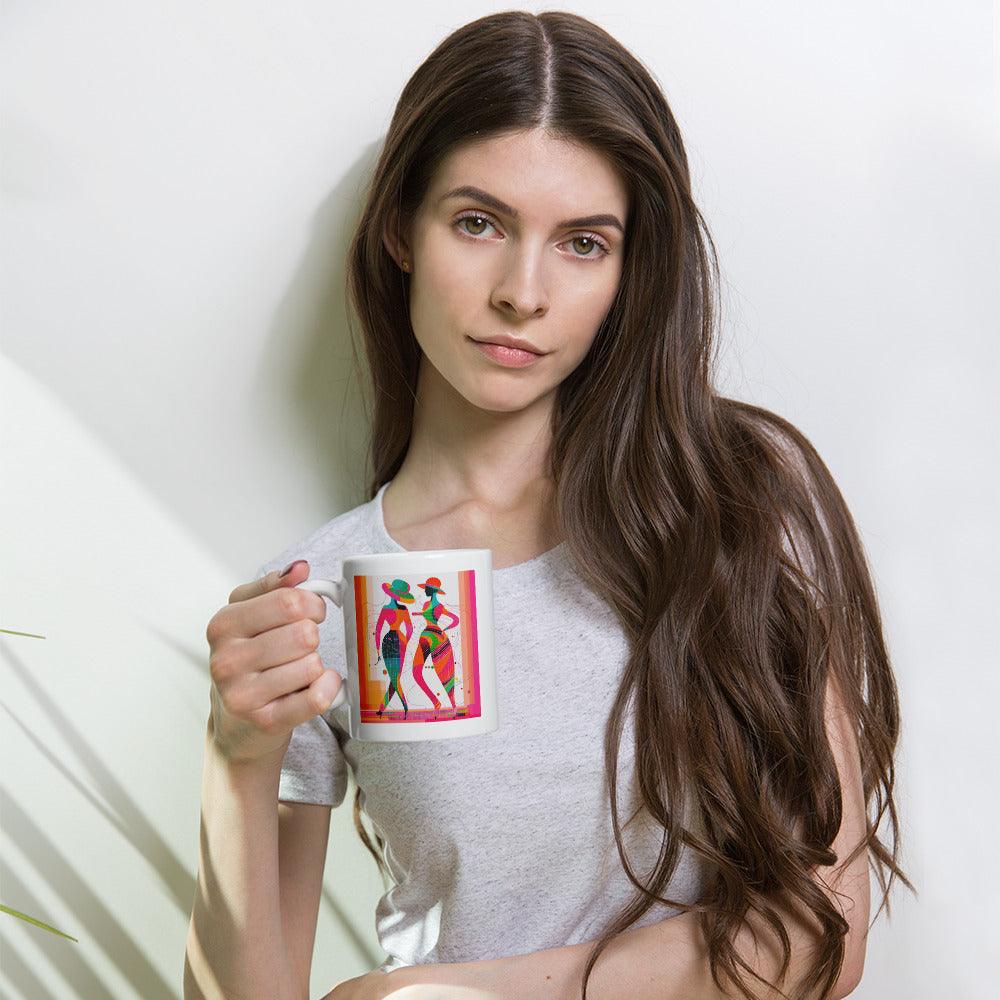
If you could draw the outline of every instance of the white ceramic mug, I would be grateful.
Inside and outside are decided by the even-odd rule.
[[[330,708],[349,702],[349,734],[355,739],[383,742],[441,739],[492,732],[497,725],[491,549],[444,549],[344,556],[339,580],[307,579],[297,586],[328,598],[344,611],[346,680]]]

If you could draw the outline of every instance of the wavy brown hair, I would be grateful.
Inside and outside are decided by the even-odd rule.
[[[715,983],[725,974],[745,997],[755,997],[737,967],[757,976],[736,952],[735,935],[750,913],[759,914],[782,942],[782,981],[791,955],[775,900],[805,907],[822,929],[821,945],[796,997],[829,997],[843,966],[848,923],[811,874],[840,860],[831,847],[843,819],[839,774],[823,724],[826,682],[835,680],[857,737],[865,802],[867,834],[843,865],[864,851],[879,880],[886,909],[893,876],[914,889],[900,868],[893,757],[900,731],[898,700],[870,572],[852,516],[826,465],[803,434],[774,412],[718,395],[711,383],[719,282],[716,250],[692,195],[687,159],[677,123],[658,84],[644,66],[598,25],[571,13],[507,11],[479,18],[448,35],[419,67],[403,89],[370,183],[347,261],[348,296],[361,322],[370,423],[368,497],[398,472],[409,446],[421,353],[409,319],[407,278],[387,251],[382,239],[412,219],[442,158],[464,142],[539,127],[602,152],[627,181],[630,207],[620,288],[584,361],[558,386],[550,458],[560,530],[579,574],[615,610],[629,638],[629,656],[606,727],[605,752],[614,834],[621,862],[637,891],[595,944],[583,973],[583,999],[593,965],[613,936],[633,925],[656,901],[699,914]],[[640,804],[662,827],[661,857],[646,883],[636,877],[623,848],[616,787],[619,744],[629,704],[634,705]],[[661,895],[677,865],[682,844],[694,850],[712,874],[692,905]],[[362,824],[359,788],[354,799],[354,824],[385,876],[384,841],[375,833],[376,850]],[[887,811],[892,831],[892,851],[875,834]],[[692,824],[685,802],[696,805],[701,821]]]

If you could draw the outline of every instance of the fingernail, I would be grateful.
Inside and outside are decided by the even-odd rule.
[[[283,577],[289,573],[294,567],[300,563],[305,563],[305,560],[295,560],[287,565],[282,571],[279,575],[279,578]]]

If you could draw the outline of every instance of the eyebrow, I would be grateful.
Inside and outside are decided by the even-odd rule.
[[[440,201],[452,198],[468,198],[485,204],[498,213],[505,214],[516,220],[519,216],[519,211],[491,194],[475,186],[463,185],[448,191],[441,197]],[[608,226],[614,227],[624,234],[624,226],[616,215],[609,213],[603,213],[563,220],[557,223],[557,228],[574,228]]]

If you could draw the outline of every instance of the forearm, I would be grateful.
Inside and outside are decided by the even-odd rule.
[[[206,733],[203,775],[198,879],[186,947],[183,988],[185,1000],[243,1000],[291,997],[294,982],[282,935],[278,866],[278,824],[277,793],[281,767],[231,763],[220,754],[210,734]]]
[[[614,939],[601,953],[589,976],[587,1000],[729,1000],[740,995],[723,979],[728,992],[721,992],[711,978],[707,951],[695,913],[687,913],[641,928],[631,928]],[[582,994],[583,971],[594,942],[587,942],[498,959],[465,963],[405,967],[389,974],[399,988],[413,983],[461,986],[478,990],[482,1000],[579,1000]],[[754,972],[768,982],[775,982],[780,964],[779,944],[760,924],[756,949],[749,928],[743,927],[735,942],[736,950]],[[801,978],[810,962],[815,939],[803,926],[786,919],[791,946],[791,959],[782,988],[787,995]],[[740,970],[760,1000],[777,1000],[782,995]],[[845,974],[828,1000],[837,1000],[848,995],[856,984]]]

